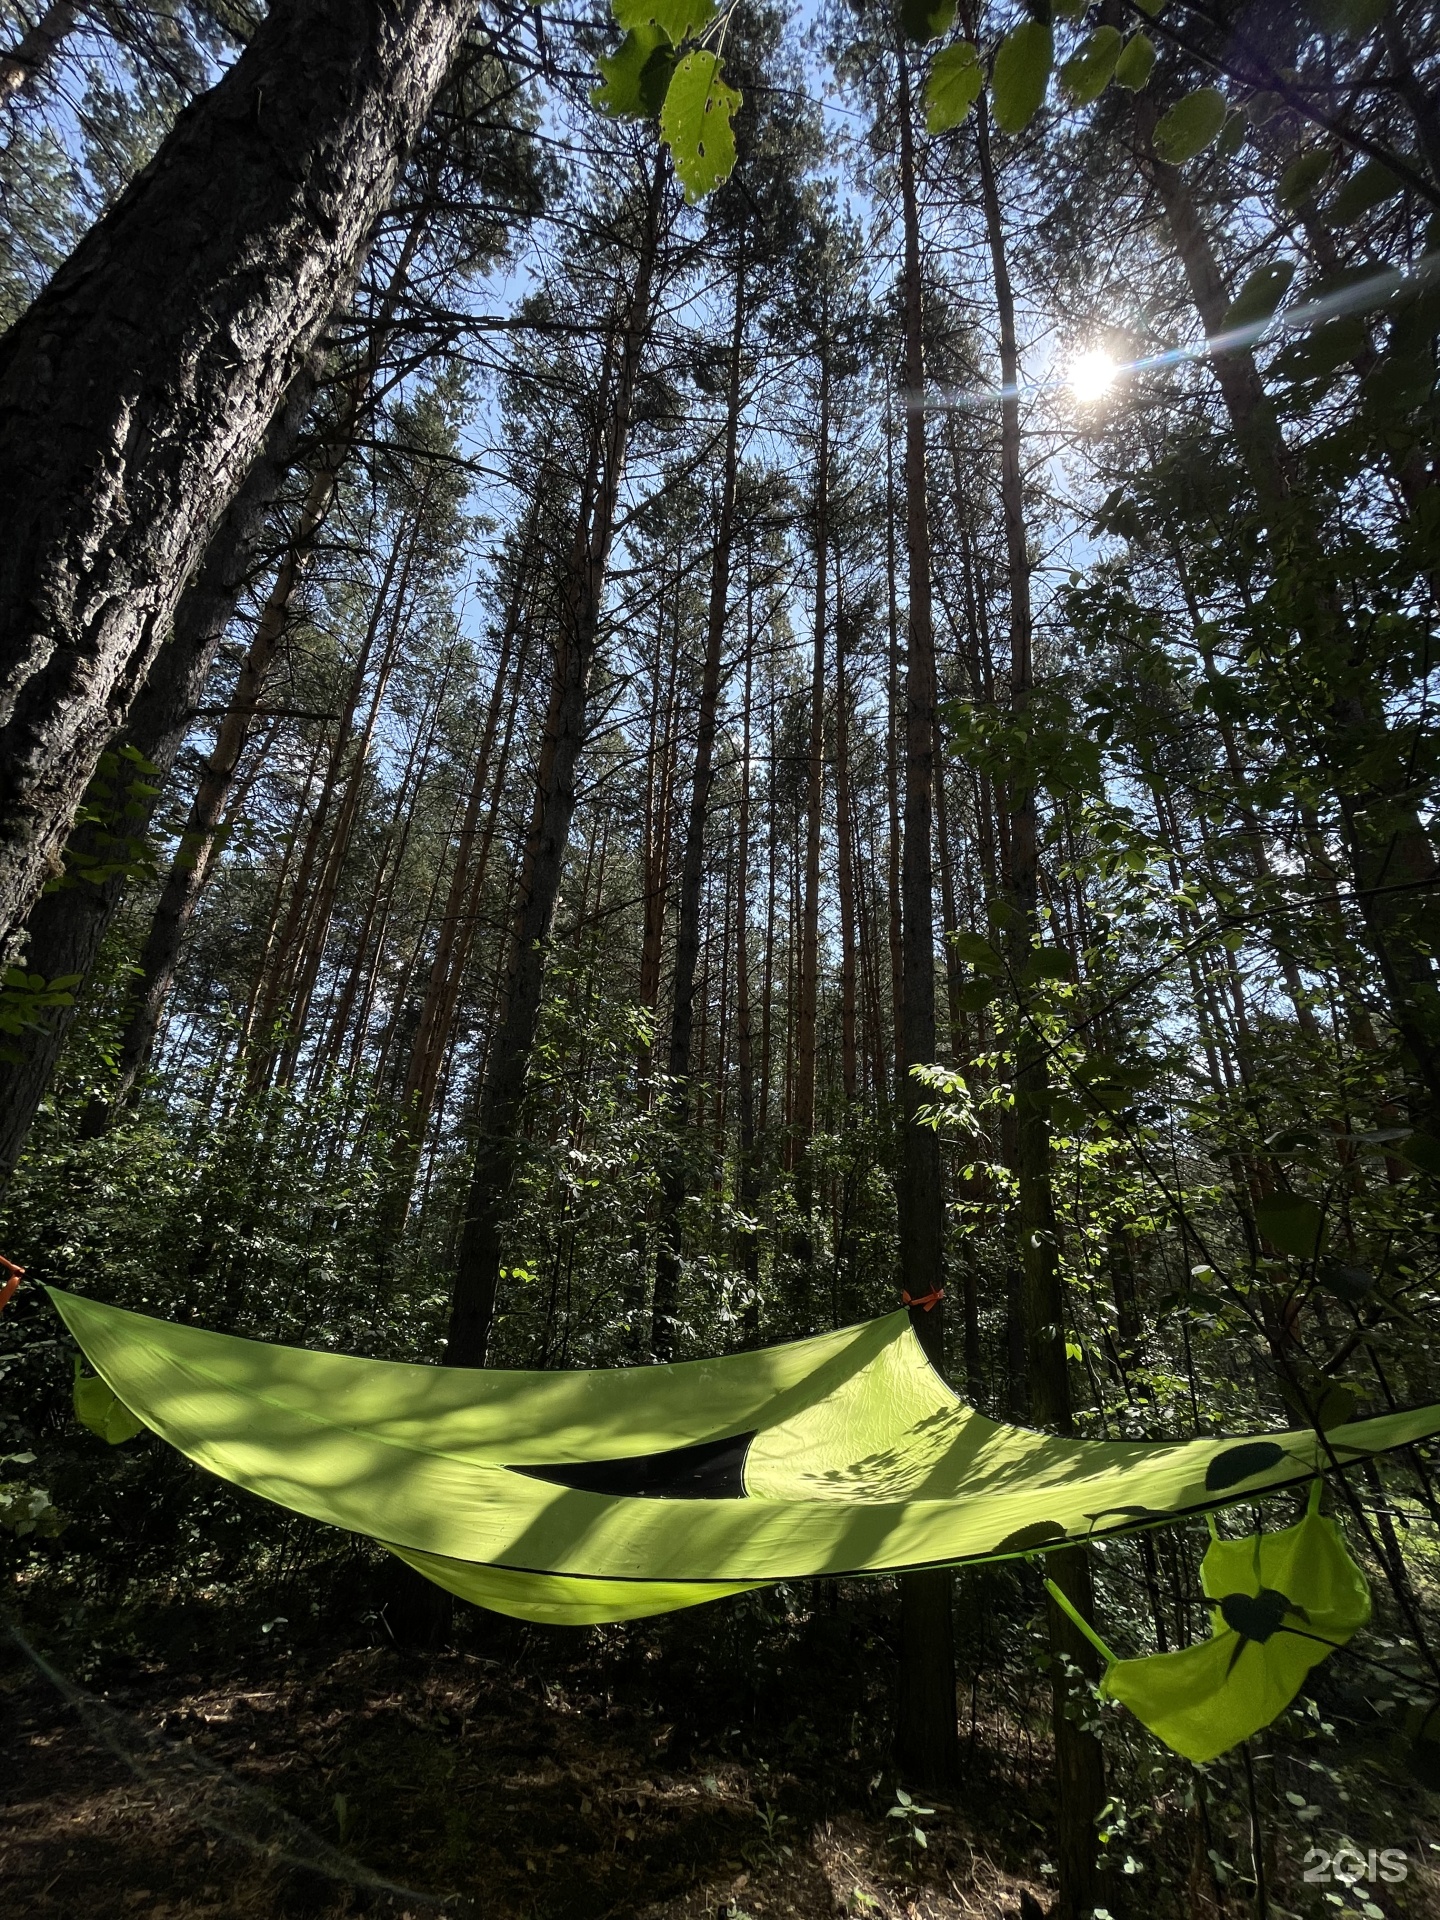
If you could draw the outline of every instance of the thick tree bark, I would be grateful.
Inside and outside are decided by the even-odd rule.
[[[724,456],[711,572],[706,645],[698,713],[695,757],[681,862],[668,1067],[670,1082],[668,1122],[673,1136],[662,1180],[662,1201],[651,1331],[651,1351],[658,1360],[670,1357],[679,1298],[682,1207],[685,1199],[686,1171],[682,1136],[690,1115],[696,967],[700,952],[705,834],[714,775],[714,751],[722,678],[736,496],[744,307],[744,253],[736,261]]]
[[[536,803],[526,847],[506,972],[504,1009],[491,1046],[478,1119],[479,1140],[460,1241],[446,1355],[448,1365],[482,1366],[493,1319],[504,1252],[503,1239],[519,1152],[518,1131],[525,1084],[538,1025],[547,951],[575,803],[576,771],[586,735],[588,690],[597,647],[606,574],[629,435],[636,381],[649,330],[654,269],[659,243],[666,168],[663,149],[655,163],[636,273],[620,345],[618,370],[604,377],[590,468],[581,497],[563,589],[554,683],[536,785]]]
[[[930,535],[926,475],[924,392],[923,303],[908,56],[898,57],[901,179],[904,228],[904,312],[906,409],[904,466],[909,605],[908,651],[905,690],[904,836],[901,883],[903,930],[903,1053],[899,1071],[900,1145],[900,1273],[903,1286],[917,1300],[938,1292],[943,1278],[943,1207],[939,1141],[935,1131],[917,1120],[925,1094],[909,1069],[934,1062],[936,1049],[934,925],[933,921],[934,657]],[[901,1665],[896,1758],[908,1777],[925,1786],[948,1786],[959,1770],[951,1574],[945,1569],[903,1576]],[[911,1314],[917,1335],[937,1372],[944,1367],[943,1304]]]
[[[154,786],[163,782],[185,737],[244,582],[253,568],[265,515],[292,460],[314,389],[313,369],[306,367],[293,383],[248,478],[223,519],[196,574],[180,598],[172,629],[133,707],[121,744],[134,748],[160,777],[139,782],[147,791],[130,796],[123,821],[109,827],[86,824],[77,830],[72,843],[85,862],[106,859],[107,843],[116,825],[137,838],[147,831],[155,802]],[[125,891],[128,876],[122,870],[96,883],[76,876],[37,899],[26,924],[25,966],[48,980],[74,975],[87,979]],[[40,1103],[49,1087],[74,1018],[74,1008],[57,1013],[43,1026],[15,1037],[8,1050],[14,1058],[0,1064],[0,1187],[13,1171]]]
[[[183,112],[159,152],[0,343],[0,961],[8,960],[103,751],[124,725],[169,627],[182,589],[254,461],[268,424],[354,271],[471,14],[472,0],[291,0],[272,9],[220,84]]]
[[[1024,976],[1040,929],[1037,795],[1033,786],[1011,790],[1008,885],[1010,910],[1009,956],[1020,999],[1014,1049],[1015,1157],[1026,1348],[1032,1418],[1045,1429],[1068,1435],[1073,1427],[1067,1366],[1064,1303],[1052,1190],[1046,1045],[1027,1012]],[[987,106],[982,98],[976,108],[977,153],[1000,327],[1002,498],[1010,581],[1012,708],[1022,723],[1033,693],[1032,617],[1022,475],[1018,348],[1001,213],[989,143]],[[1105,1804],[1103,1753],[1096,1738],[1082,1731],[1074,1716],[1081,1700],[1068,1675],[1072,1666],[1093,1675],[1095,1653],[1054,1600],[1049,1601],[1053,1722],[1060,1801],[1059,1914],[1069,1920],[1088,1914],[1097,1900],[1096,1822]],[[1078,1546],[1046,1556],[1048,1575],[1085,1615],[1094,1608],[1089,1558]]]

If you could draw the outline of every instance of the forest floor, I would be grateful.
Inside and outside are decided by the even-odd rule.
[[[843,1914],[889,1920],[996,1920],[1048,1911],[1034,1794],[1006,1793],[1004,1780],[921,1816],[922,1846],[889,1814],[895,1782],[875,1768],[863,1684],[847,1718],[832,1705],[859,1674],[887,1684],[851,1626],[811,1635],[768,1669],[761,1642],[717,1656],[715,1608],[659,1632],[607,1628],[579,1634],[496,1626],[486,1642],[421,1658],[381,1645],[285,1644],[285,1621],[238,1644],[155,1647],[81,1660],[76,1636],[67,1641],[73,1679],[49,1678],[13,1645],[0,1650],[0,1878],[5,1915],[80,1920],[312,1920],[361,1913],[484,1920],[823,1920]]]

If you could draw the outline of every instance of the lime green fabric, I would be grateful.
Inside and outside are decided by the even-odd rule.
[[[1126,1531],[1308,1479],[1330,1456],[1313,1432],[1167,1443],[1066,1440],[990,1421],[959,1401],[929,1365],[904,1312],[788,1345],[716,1359],[612,1371],[549,1373],[447,1369],[275,1346],[161,1321],[52,1289],[52,1299],[85,1353],[116,1394],[162,1438],[219,1476],[310,1517],[380,1540],[453,1590],[480,1598],[490,1569],[625,1587],[572,1612],[559,1586],[537,1616],[527,1583],[490,1583],[525,1617],[625,1618],[783,1579],[892,1570],[1021,1555],[1064,1541]],[[557,1485],[516,1469],[649,1455],[751,1433],[741,1499],[625,1497]],[[1440,1432],[1440,1406],[1340,1427],[1327,1438],[1342,1461]]]
[[[112,1445],[123,1444],[145,1430],[145,1422],[134,1415],[116,1395],[102,1377],[83,1374],[80,1357],[74,1359],[73,1406],[77,1419],[92,1432]]]
[[[1313,1507],[1299,1524],[1278,1532],[1233,1540],[1213,1539],[1201,1565],[1202,1584],[1214,1602],[1212,1638],[1175,1652],[1112,1662],[1101,1684],[1102,1693],[1123,1703],[1170,1748],[1196,1762],[1207,1762],[1271,1723],[1293,1701],[1309,1671],[1369,1621],[1371,1604],[1367,1579],[1347,1551],[1334,1521],[1319,1514]]]

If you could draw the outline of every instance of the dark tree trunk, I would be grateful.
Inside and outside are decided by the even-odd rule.
[[[296,379],[241,490],[224,517],[195,576],[180,598],[171,632],[133,706],[121,744],[133,747],[164,781],[187,732],[239,594],[253,566],[265,515],[292,459],[313,391],[313,372],[307,367]],[[69,846],[79,858],[65,884],[40,896],[28,916],[24,965],[48,980],[73,975],[87,979],[124,893],[128,877],[122,869],[96,883],[79,877],[89,863],[106,861],[115,825],[137,838],[147,831],[156,798],[152,790],[131,796],[121,823],[80,826]],[[48,1091],[75,1014],[67,1009],[10,1042],[10,1061],[0,1061],[0,1186],[13,1171],[41,1100]],[[147,776],[139,785],[151,790],[158,782]]]
[[[1073,1431],[1065,1337],[1065,1308],[1052,1194],[1047,1053],[1043,1036],[1028,1015],[1021,984],[1014,1067],[1014,1142],[1022,1268],[1022,1308],[1031,1412],[1037,1425],[1064,1435]],[[1033,693],[1032,618],[1022,476],[1018,350],[1001,212],[989,145],[987,107],[977,101],[976,133],[981,185],[1000,325],[1002,390],[1001,421],[1001,490],[1010,581],[1012,707],[1022,722]],[[1089,1914],[1097,1896],[1096,1822],[1105,1804],[1103,1752],[1071,1715],[1079,1702],[1067,1673],[1072,1665],[1087,1675],[1095,1672],[1095,1652],[1052,1598],[1048,1617],[1053,1666],[1052,1707],[1059,1795],[1059,1914],[1066,1920]],[[1032,786],[1010,792],[1008,893],[1011,915],[1009,942],[1012,975],[1022,978],[1039,930],[1037,794]],[[1047,1574],[1084,1615],[1093,1609],[1089,1558],[1084,1548],[1075,1546],[1046,1556]]]
[[[221,83],[182,113],[159,152],[0,343],[0,962],[9,958],[105,747],[126,724],[191,574],[254,462],[268,425],[359,261],[473,10],[469,0],[289,0],[269,13]]]
[[[900,1270],[903,1287],[918,1299],[939,1291],[943,1275],[943,1212],[939,1137],[916,1118],[925,1094],[909,1069],[934,1062],[936,1037],[932,841],[934,774],[934,657],[930,536],[926,476],[922,283],[907,56],[898,55],[900,140],[905,254],[905,484],[909,622],[905,700],[904,831],[901,884],[903,929],[903,1058],[900,1070]],[[958,1754],[951,1573],[933,1569],[902,1577],[902,1631],[897,1758],[906,1775],[922,1786],[948,1786],[958,1772]],[[920,1343],[939,1372],[944,1366],[943,1305],[911,1314]]]
[[[706,646],[697,723],[696,752],[681,863],[671,1030],[668,1061],[671,1088],[669,1122],[673,1135],[663,1179],[651,1336],[651,1352],[660,1360],[670,1357],[679,1298],[681,1218],[687,1180],[682,1135],[690,1115],[696,969],[700,950],[704,840],[714,773],[713,757],[721,686],[736,493],[744,304],[744,256],[737,260],[723,468],[711,574]]]
[[[507,967],[503,1013],[490,1049],[478,1120],[479,1141],[460,1240],[446,1354],[447,1365],[477,1366],[484,1364],[504,1254],[502,1243],[519,1152],[518,1130],[527,1074],[538,1025],[547,951],[574,809],[577,766],[586,735],[588,689],[597,646],[606,574],[628,441],[636,380],[648,333],[666,173],[663,151],[655,163],[637,269],[620,345],[618,372],[605,374],[588,476],[581,497],[563,591],[552,696],[536,785],[536,802],[524,857]]]

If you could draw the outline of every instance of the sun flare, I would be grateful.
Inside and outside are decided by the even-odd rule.
[[[1076,357],[1069,370],[1068,383],[1072,395],[1077,402],[1088,405],[1099,401],[1111,390],[1120,369],[1111,355],[1101,349],[1091,349]]]

